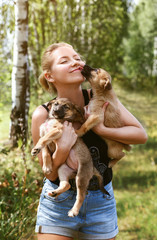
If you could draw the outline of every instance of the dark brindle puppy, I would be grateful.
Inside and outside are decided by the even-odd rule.
[[[117,128],[124,126],[124,124],[120,116],[120,112],[118,108],[118,104],[116,95],[112,87],[111,82],[111,76],[105,70],[101,69],[95,69],[85,65],[82,71],[83,76],[90,82],[92,88],[93,94],[93,98],[91,99],[89,104],[90,114],[89,118],[86,121],[77,132],[78,136],[80,136],[84,135],[87,131],[93,127],[101,121],[103,121],[106,127]],[[125,144],[115,141],[107,139],[104,139],[106,142],[108,146],[108,156],[112,159],[109,164],[109,167],[114,167],[112,166],[123,157],[126,155],[124,154],[123,149],[130,151],[131,147],[129,145]],[[106,109],[104,114],[102,110],[102,108],[105,102],[108,102],[109,104]]]
[[[102,177],[98,171],[97,171],[93,165],[92,159],[89,151],[87,147],[83,142],[81,138],[78,138],[71,151],[72,156],[72,160],[78,162],[78,168],[79,169],[75,170],[69,167],[66,163],[60,166],[58,170],[58,175],[60,180],[60,184],[58,188],[51,193],[50,192],[51,196],[55,197],[64,192],[70,188],[69,179],[76,177],[76,182],[77,196],[76,201],[73,207],[68,214],[71,217],[77,216],[84,200],[85,196],[90,180],[95,174],[98,178],[100,189],[103,193],[109,194],[105,189],[104,190]],[[45,123],[42,124],[40,128],[40,135],[41,137],[36,145],[32,150],[31,154],[34,156],[38,154],[42,148],[43,166],[43,171],[46,173],[50,173],[52,170],[52,163],[48,161],[47,155],[50,151],[52,154],[55,150],[55,145],[53,141],[60,138],[62,134],[63,126],[63,121],[76,122],[80,122],[81,124],[85,121],[84,116],[84,109],[79,108],[78,106],[71,103],[68,99],[64,98],[59,98],[61,99],[53,100],[48,104],[51,105],[51,109],[49,113],[49,116]]]

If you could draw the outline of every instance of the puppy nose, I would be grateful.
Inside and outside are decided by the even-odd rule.
[[[60,118],[64,116],[64,109],[58,106],[57,105],[54,109],[54,113],[59,117],[60,117]]]
[[[61,112],[63,110],[57,106],[54,107],[54,112],[57,113]]]

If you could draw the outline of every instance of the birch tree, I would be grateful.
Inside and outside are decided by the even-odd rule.
[[[14,146],[16,146],[19,139],[21,136],[23,140],[26,140],[27,131],[28,125],[27,127],[29,104],[29,88],[28,65],[28,56],[27,52],[28,34],[28,0],[15,0],[15,30],[14,47],[13,58],[12,81],[12,106],[11,115],[10,138]]]

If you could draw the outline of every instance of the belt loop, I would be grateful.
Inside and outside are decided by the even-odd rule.
[[[103,198],[106,198],[106,194],[104,192],[103,194]]]
[[[42,227],[43,226],[39,226],[39,233],[41,233]]]
[[[47,179],[48,178],[44,177],[43,181],[42,185],[43,183],[43,187],[45,183]]]

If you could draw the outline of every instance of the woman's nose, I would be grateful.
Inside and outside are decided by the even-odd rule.
[[[79,61],[74,59],[72,61],[72,66],[79,65]]]
[[[81,67],[84,67],[86,63],[83,61],[81,61],[80,64]]]
[[[72,63],[72,66],[80,66],[84,67],[85,63],[85,62],[79,60],[75,60],[75,58]]]

